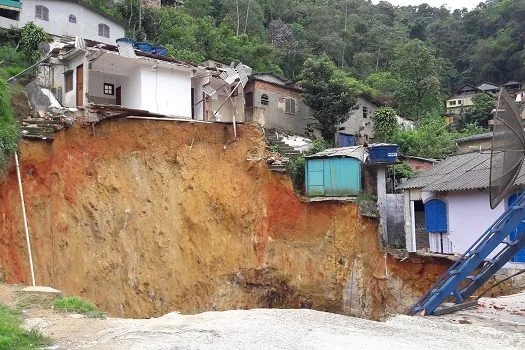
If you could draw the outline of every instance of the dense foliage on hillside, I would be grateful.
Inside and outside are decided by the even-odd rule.
[[[478,82],[485,80],[501,83],[511,80],[525,80],[525,47],[525,0],[486,1],[472,11],[430,7],[425,4],[418,6],[397,7],[382,1],[375,5],[363,0],[184,0],[184,6],[157,9],[140,7],[139,0],[122,0],[113,9],[105,9],[125,22],[132,37],[170,46],[179,57],[198,61],[208,57],[226,60],[240,59],[260,70],[277,70],[292,78],[298,77],[305,60],[313,55],[327,54],[336,64],[358,79],[383,82],[392,70],[399,47],[417,38],[428,46],[440,66],[439,78],[443,92],[449,92],[463,82]],[[101,7],[102,0],[90,0]]]

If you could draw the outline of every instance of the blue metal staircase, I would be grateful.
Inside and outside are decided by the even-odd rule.
[[[422,313],[429,316],[446,300],[451,296],[458,305],[464,302],[491,277],[525,246],[525,234],[515,231],[524,229],[525,215],[525,194],[521,194],[517,199],[494,223],[456,262],[410,310],[409,314],[413,315]],[[489,258],[492,253],[496,254]]]

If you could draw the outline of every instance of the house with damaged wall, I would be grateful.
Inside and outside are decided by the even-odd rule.
[[[113,45],[78,39],[53,43],[47,62],[42,65],[37,83],[40,87],[50,90],[63,107],[88,107],[92,105],[118,106],[124,108],[174,118],[207,121],[244,121],[244,109],[243,88],[239,77],[230,75],[225,82],[223,71],[199,66],[167,56],[139,50],[123,43]]]

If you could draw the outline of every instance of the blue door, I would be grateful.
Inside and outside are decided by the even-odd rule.
[[[339,147],[343,147],[356,146],[356,139],[354,135],[350,135],[341,133],[339,133]]]
[[[510,240],[515,240],[519,237],[525,235],[525,224],[521,223],[516,229],[515,231],[510,234]],[[512,259],[513,262],[525,262],[525,248],[524,248],[518,252]],[[508,200],[508,204],[509,208],[513,203],[515,203],[518,197],[522,193],[516,193],[509,196]]]
[[[427,232],[432,233],[443,233],[448,232],[447,207],[446,203],[442,200],[438,199],[433,199],[424,203],[425,209],[425,228]]]

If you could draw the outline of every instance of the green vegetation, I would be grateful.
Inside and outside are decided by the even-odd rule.
[[[473,105],[467,108],[462,117],[460,121],[460,125],[465,125],[465,127],[469,124],[475,124],[475,125],[487,127],[488,120],[491,116],[491,111],[496,107],[496,103],[492,97],[486,94],[479,94],[472,97]]]
[[[8,162],[9,155],[16,151],[18,147],[18,143],[20,136],[20,131],[14,117],[14,112],[10,102],[10,90],[5,80],[0,77],[0,171],[6,171]]]
[[[390,177],[401,178],[405,178],[409,179],[414,177],[417,175],[416,174],[410,167],[407,163],[401,162],[402,163],[397,163],[388,167],[388,176]]]
[[[51,343],[47,339],[42,337],[37,331],[26,331],[21,328],[22,320],[20,313],[0,303],[0,350],[31,349],[33,349],[48,345]]]
[[[374,138],[375,142],[386,142],[391,139],[394,134],[399,131],[399,127],[396,116],[396,112],[393,108],[389,107],[381,107],[376,110],[373,117],[374,123]]]
[[[86,313],[90,312],[94,312],[96,309],[95,305],[92,304],[87,301],[75,296],[71,297],[65,297],[56,299],[53,304],[55,309],[69,312]]]
[[[344,72],[337,68],[327,55],[325,55],[318,59],[311,58],[306,61],[301,76],[300,84],[303,88],[303,95],[305,102],[311,110],[315,118],[319,121],[323,138],[332,144],[335,136],[336,126],[348,119],[348,112],[356,103],[358,94],[360,93],[358,84],[353,84],[349,81]]]

